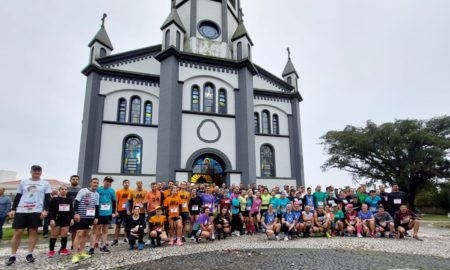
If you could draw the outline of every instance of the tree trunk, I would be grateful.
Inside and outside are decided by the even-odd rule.
[[[417,212],[416,206],[415,203],[415,199],[417,191],[417,185],[414,184],[409,184],[409,191],[407,195],[408,196],[409,208],[411,211],[416,212]],[[411,183],[413,181],[409,180],[410,182]]]

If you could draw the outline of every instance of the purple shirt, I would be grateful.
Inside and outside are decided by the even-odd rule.
[[[368,212],[364,214],[362,210],[360,210],[358,214],[358,217],[362,220],[368,220],[373,218],[373,215],[371,211],[366,211]]]
[[[208,224],[209,220],[209,216],[205,214],[201,214],[198,218],[194,224],[194,227],[193,225],[194,230],[198,230],[201,229],[201,225],[202,223],[205,227]]]
[[[262,203],[261,199],[260,199],[256,197],[254,197],[253,200],[253,202],[251,210],[250,209],[250,214],[258,213],[260,209],[260,207]]]
[[[201,197],[203,204],[203,206],[208,205],[209,205],[210,213],[214,213],[214,205],[215,199],[213,195],[211,194],[202,194]]]

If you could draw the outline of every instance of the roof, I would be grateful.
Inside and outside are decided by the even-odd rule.
[[[174,7],[173,9],[172,7],[171,12],[161,27],[161,31],[162,30],[167,26],[172,23],[175,23],[185,34],[186,32],[186,31],[181,20],[177,11]]]
[[[238,25],[237,29],[236,30],[231,39],[231,41],[234,41],[244,36],[248,36],[247,37],[252,46],[253,44],[253,43],[249,35],[243,22],[242,20]]]
[[[113,50],[113,46],[106,31],[104,26],[101,26],[101,27],[88,46],[92,46],[96,41],[102,44],[112,50]]]
[[[291,58],[289,58],[287,63],[283,71],[282,75],[283,77],[292,73],[294,73],[299,77],[291,60]]]

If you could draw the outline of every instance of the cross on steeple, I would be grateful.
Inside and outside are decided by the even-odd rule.
[[[292,58],[291,57],[291,54],[289,46],[287,49],[288,55],[288,59]]]
[[[176,0],[172,0],[171,3],[172,1],[171,6],[172,7],[170,8],[175,9],[176,5]]]
[[[104,27],[105,20],[107,16],[107,15],[108,14],[104,13],[101,20],[102,21],[102,25],[100,26]]]
[[[242,22],[243,22],[244,13],[243,12],[242,8],[239,8],[239,21]]]

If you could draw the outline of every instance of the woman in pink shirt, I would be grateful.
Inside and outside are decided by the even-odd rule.
[[[261,229],[261,222],[260,211],[260,207],[262,203],[261,196],[261,194],[258,190],[253,198],[252,207],[250,211],[250,227],[252,230],[252,234],[255,233],[255,225],[257,228],[258,233]]]

